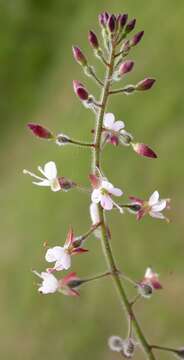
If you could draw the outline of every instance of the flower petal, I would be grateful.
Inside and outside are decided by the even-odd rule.
[[[60,191],[61,190],[61,186],[59,181],[58,178],[56,178],[52,180],[51,179],[50,184],[51,190],[54,192]]]
[[[56,247],[50,248],[48,249],[45,255],[45,260],[48,262],[53,262],[59,260],[63,257],[64,252],[64,248],[59,246],[54,246]]]
[[[102,207],[106,210],[111,210],[113,207],[113,203],[111,198],[109,198],[111,197],[107,195],[103,195],[101,196],[101,200],[100,202]]]
[[[49,181],[45,179],[45,180],[38,182],[33,181],[32,183],[38,186],[50,187],[48,186],[50,186],[50,182]]]
[[[124,128],[125,126],[124,122],[122,121],[116,121],[113,125],[113,130],[117,132]]]
[[[115,196],[119,196],[118,197],[123,195],[123,191],[120,189],[118,188],[114,188],[110,190],[110,193]]]
[[[158,203],[152,206],[152,211],[154,212],[158,212],[164,210],[166,208],[167,204],[166,200],[161,200],[157,202]]]
[[[51,162],[46,163],[44,167],[44,173],[46,178],[50,180],[52,180],[56,178],[57,176],[57,170],[56,165],[53,161],[49,161]]]
[[[112,131],[113,124],[115,120],[115,117],[113,113],[106,113],[104,116],[104,122],[103,122],[105,127],[108,129],[111,129]]]
[[[101,199],[101,194],[99,189],[94,189],[91,195],[91,199],[93,203],[99,203]]]
[[[154,193],[150,196],[149,201],[148,201],[150,206],[155,205],[158,201],[159,199],[159,195],[158,191],[154,191]]]
[[[151,211],[150,210],[149,215],[154,218],[165,219],[165,216],[160,212],[155,212]]]

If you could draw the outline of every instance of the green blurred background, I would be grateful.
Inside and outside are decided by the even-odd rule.
[[[96,93],[96,87],[91,80],[85,79],[80,67],[74,62],[71,52],[71,44],[78,44],[83,48],[91,63],[98,67],[99,75],[103,75],[103,67],[93,56],[87,41],[87,33],[90,28],[100,35],[97,16],[100,11],[128,12],[131,17],[137,17],[137,31],[144,29],[146,34],[140,45],[132,51],[130,58],[137,60],[135,68],[127,82],[135,82],[147,76],[157,77],[157,82],[152,91],[127,97],[119,96],[113,98],[109,109],[115,113],[116,117],[125,121],[127,130],[135,134],[137,140],[150,144],[159,154],[158,160],[152,161],[139,157],[128,148],[117,148],[107,147],[104,154],[104,170],[112,182],[124,190],[126,197],[131,194],[146,198],[157,188],[163,197],[172,197],[171,225],[148,217],[138,224],[134,217],[127,214],[121,216],[115,212],[108,216],[113,236],[112,245],[120,267],[136,280],[141,278],[147,266],[151,264],[161,275],[165,290],[137,305],[137,315],[148,337],[153,343],[177,346],[184,345],[184,328],[183,299],[184,295],[183,234],[183,184],[184,176],[183,165],[184,137],[183,115],[184,109],[183,94],[184,72],[183,29],[184,7],[183,0],[142,1],[128,0],[95,0],[91,1],[57,0],[0,0],[0,67],[1,159],[1,185],[0,190],[1,212],[1,248],[0,255],[1,277],[0,316],[0,353],[3,360],[32,360],[56,358],[64,360],[103,359],[118,359],[119,355],[108,351],[107,339],[111,334],[126,335],[126,320],[122,313],[113,285],[109,279],[96,282],[82,289],[80,298],[68,298],[58,294],[43,297],[37,293],[35,284],[36,280],[30,271],[32,267],[40,271],[45,268],[43,243],[47,240],[51,246],[63,243],[68,227],[71,222],[78,235],[87,230],[90,223],[88,212],[89,198],[85,194],[72,191],[68,193],[52,193],[48,188],[38,188],[31,184],[31,178],[22,175],[23,167],[35,171],[36,167],[50,160],[56,161],[60,173],[87,186],[90,156],[89,151],[69,147],[59,148],[53,144],[41,141],[31,136],[26,127],[27,121],[43,123],[55,132],[63,132],[79,139],[90,140],[90,131],[93,126],[93,114],[84,108],[73,93],[72,80],[77,79],[87,84],[90,91]],[[98,240],[92,237],[88,242],[89,254],[73,258],[73,268],[81,277],[102,272],[106,267]],[[169,359],[169,354],[158,354],[158,359]],[[138,350],[135,358],[139,360],[144,358]]]

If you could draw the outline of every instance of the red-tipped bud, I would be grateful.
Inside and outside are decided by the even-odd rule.
[[[28,127],[32,132],[35,136],[45,139],[53,139],[54,137],[54,136],[49,129],[46,128],[41,125],[33,123],[28,123],[27,125]]]
[[[135,27],[136,23],[136,19],[135,18],[131,20],[130,20],[126,26],[125,31],[126,33],[130,33]]]
[[[76,183],[71,180],[66,178],[67,177],[58,177],[58,179],[60,186],[63,191],[68,191],[76,187],[77,185]]]
[[[100,26],[105,27],[109,18],[109,14],[106,12],[102,12],[104,13],[99,14],[99,22]]]
[[[132,146],[135,152],[141,156],[152,158],[157,158],[157,156],[155,152],[150,148],[146,145],[142,143],[135,143],[137,144],[132,143]]]
[[[74,58],[80,65],[85,66],[87,65],[87,60],[86,58],[79,47],[77,47],[73,46],[72,49]]]
[[[89,32],[88,39],[90,44],[93,49],[98,49],[99,47],[99,43],[97,37],[94,32],[90,31]]]
[[[108,20],[108,27],[110,32],[113,33],[115,31],[116,25],[116,19],[115,15],[111,15]]]
[[[141,40],[144,34],[144,31],[140,31],[142,32],[138,32],[137,34],[133,35],[135,36],[131,39],[130,43],[130,47],[131,45],[132,47],[137,45]]]
[[[76,80],[74,80],[73,83],[73,88],[75,93],[80,99],[80,100],[84,101],[88,100],[89,96],[89,94],[87,90],[86,89],[83,84],[82,84]]]
[[[151,87],[152,89],[152,87],[156,80],[152,78],[145,78],[145,79],[141,81],[137,84],[136,85],[136,90],[142,91],[149,90]]]
[[[133,61],[129,60],[128,60],[124,62],[120,65],[119,69],[119,73],[121,77],[122,76],[127,73],[131,71],[133,69],[134,63]]]
[[[122,14],[119,20],[119,21],[121,28],[122,29],[123,29],[128,19],[128,14]]]

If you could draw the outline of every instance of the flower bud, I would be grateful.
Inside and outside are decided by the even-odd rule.
[[[136,85],[136,90],[141,91],[149,90],[151,87],[152,89],[152,87],[156,80],[152,78],[145,78],[145,79],[141,81],[137,84]]]
[[[99,22],[100,26],[105,27],[109,18],[109,14],[106,12],[102,12],[104,13],[99,14]]]
[[[123,350],[123,339],[121,337],[117,336],[111,336],[108,340],[108,344],[109,348],[113,351],[120,352]]]
[[[131,20],[130,20],[126,26],[125,30],[126,34],[130,33],[135,27],[136,23],[136,19],[135,18]]]
[[[58,134],[56,138],[56,144],[60,146],[63,146],[69,143],[70,143],[70,138],[66,135],[62,134]]]
[[[108,20],[108,27],[110,32],[113,33],[115,31],[116,25],[116,19],[115,15],[111,15]]]
[[[80,99],[80,100],[84,101],[88,100],[89,96],[89,95],[86,89],[83,84],[82,84],[78,81],[77,80],[73,80],[73,88],[75,93]]]
[[[128,19],[128,14],[123,14],[121,15],[119,20],[121,29],[123,29]]]
[[[142,143],[132,143],[133,150],[138,154],[141,156],[152,158],[157,158],[157,156],[155,152],[150,148],[146,145]]]
[[[128,338],[127,339],[123,341],[123,348],[122,353],[126,359],[127,357],[128,359],[133,357],[135,350],[136,345],[135,341],[131,338],[130,337]]]
[[[77,47],[73,46],[72,49],[74,58],[80,65],[85,66],[87,65],[87,60],[86,58],[79,47]]]
[[[124,62],[120,65],[119,69],[119,73],[121,77],[122,76],[127,73],[131,71],[133,69],[134,63],[133,61],[129,60],[128,60]]]
[[[76,183],[71,180],[66,178],[67,177],[58,177],[59,184],[61,189],[62,190],[67,192],[67,191],[72,189],[76,187],[77,185]]]
[[[94,32],[90,31],[89,30],[88,39],[90,44],[92,48],[96,50],[97,49],[99,48],[99,43],[97,37]]]
[[[130,44],[132,47],[137,45],[141,40],[144,34],[144,31],[140,31],[142,32],[138,32],[137,35],[136,33],[132,39],[131,38]]]
[[[27,125],[28,127],[32,132],[35,136],[45,139],[49,140],[54,138],[54,136],[49,129],[46,128],[41,125],[33,123],[28,123]]]

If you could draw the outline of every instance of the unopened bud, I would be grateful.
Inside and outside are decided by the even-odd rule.
[[[108,20],[108,27],[110,32],[113,33],[115,31],[116,25],[116,19],[115,15],[111,15],[109,19]]]
[[[152,89],[152,87],[156,80],[152,78],[145,78],[145,79],[141,81],[137,84],[136,85],[136,90],[141,91],[149,90],[151,87]]]
[[[120,352],[123,350],[123,339],[121,337],[117,336],[111,336],[108,340],[108,344],[109,348],[113,351]]]
[[[69,143],[70,143],[70,138],[66,135],[62,134],[58,134],[56,138],[56,144],[60,146],[63,146]]]
[[[141,156],[152,158],[157,158],[157,156],[155,152],[150,148],[146,145],[142,143],[132,143],[133,150],[138,154]]]
[[[105,27],[109,18],[109,14],[106,12],[102,12],[104,13],[99,14],[99,22],[100,26]]]
[[[128,14],[122,14],[120,17],[119,21],[121,28],[122,29],[123,29],[128,19]]]
[[[127,339],[123,341],[123,347],[122,354],[123,354],[125,358],[129,359],[132,358],[135,352],[136,343],[135,342],[132,338],[128,337],[130,338],[127,338]]]
[[[77,47],[73,46],[72,49],[74,58],[80,65],[85,66],[87,65],[87,60],[86,58],[79,47]]]
[[[135,18],[131,20],[130,20],[126,26],[125,31],[127,34],[131,32],[135,27],[136,23],[136,19]]]
[[[93,49],[97,50],[99,47],[99,43],[97,37],[95,33],[91,31],[89,31],[88,39],[90,44]]]
[[[71,180],[66,178],[67,177],[58,177],[59,185],[60,183],[61,190],[66,191],[70,190],[76,187],[77,185],[76,183]]]
[[[49,140],[54,138],[54,136],[50,130],[46,128],[41,125],[33,123],[28,123],[27,125],[30,130],[31,130],[34,135],[40,138]]]
[[[144,31],[140,31],[142,32],[138,32],[137,35],[136,33],[132,39],[131,38],[130,44],[132,47],[137,45],[141,40],[144,34]]]
[[[80,99],[80,100],[84,101],[88,100],[89,96],[89,94],[87,90],[86,89],[83,84],[82,84],[78,81],[77,80],[73,80],[73,88],[75,93]]]
[[[119,69],[119,73],[121,77],[122,76],[127,73],[131,71],[133,69],[134,63],[133,61],[129,60],[128,60],[124,62],[120,65]]]

